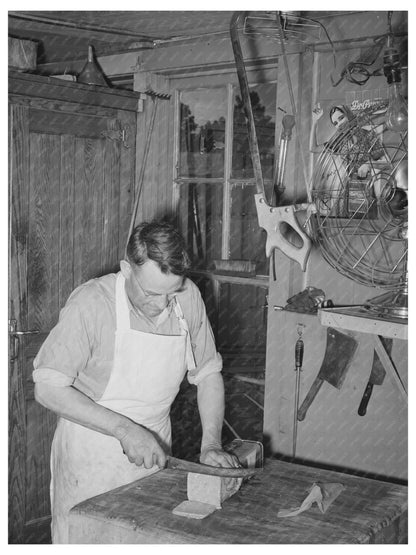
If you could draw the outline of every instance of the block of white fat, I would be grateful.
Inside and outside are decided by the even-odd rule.
[[[193,473],[188,473],[187,480],[187,492],[188,500],[204,503],[211,505],[218,509],[222,507],[223,502],[237,492],[240,487],[242,482],[242,478],[228,478],[216,476]]]
[[[216,510],[215,506],[197,501],[184,501],[172,510],[172,513],[179,516],[196,519],[202,519],[211,514]]]

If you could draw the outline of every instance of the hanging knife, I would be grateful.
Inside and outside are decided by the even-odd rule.
[[[375,350],[374,352],[372,368],[368,382],[366,387],[360,404],[358,409],[358,413],[360,416],[364,416],[367,410],[367,406],[372,393],[373,387],[375,385],[382,385],[386,374],[386,371]],[[393,340],[389,338],[379,337],[387,353],[390,354]]]
[[[180,459],[168,455],[165,468],[168,469],[201,474],[225,477],[249,477],[261,471],[262,467],[254,468],[234,468],[216,467],[209,465],[197,463]]]

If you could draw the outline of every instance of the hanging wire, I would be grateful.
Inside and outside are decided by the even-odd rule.
[[[335,69],[337,64],[336,51],[335,46],[331,39],[329,34],[326,28],[322,23],[317,20],[311,18],[307,18],[311,21],[319,25],[323,30],[327,38],[327,39],[331,46],[333,60],[334,68]]]

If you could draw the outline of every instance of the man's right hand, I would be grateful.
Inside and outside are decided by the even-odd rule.
[[[147,468],[151,468],[156,463],[160,468],[164,468],[166,464],[166,455],[162,448],[155,437],[152,432],[137,424],[129,423],[128,426],[121,426],[116,429],[115,436],[120,442],[123,450],[129,461],[139,466],[143,465]]]

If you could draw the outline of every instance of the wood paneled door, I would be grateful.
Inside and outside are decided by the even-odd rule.
[[[9,81],[9,318],[9,543],[48,543],[50,512],[49,490],[50,474],[49,466],[50,448],[56,421],[55,416],[35,402],[32,382],[33,360],[46,336],[58,320],[59,312],[72,290],[86,280],[116,270],[125,247],[133,201],[135,145],[138,93],[77,84],[25,74],[9,74]]]

